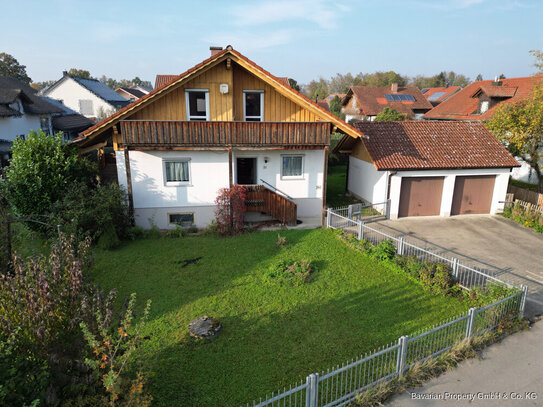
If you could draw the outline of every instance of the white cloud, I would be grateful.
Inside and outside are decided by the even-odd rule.
[[[258,2],[253,1],[233,7],[230,12],[234,19],[234,24],[241,26],[261,26],[264,24],[268,24],[295,20],[309,22],[314,24],[324,29],[335,28],[338,24],[339,17],[350,10],[350,7],[344,3],[328,0],[276,0],[278,1],[266,0]]]

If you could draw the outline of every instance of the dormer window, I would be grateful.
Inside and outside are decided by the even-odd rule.
[[[480,114],[482,114],[488,111],[489,107],[489,101],[487,100],[482,100],[480,104]]]
[[[187,120],[192,121],[209,121],[209,93],[208,89],[187,89],[185,93],[186,97],[186,114]]]
[[[260,90],[243,90],[244,104],[243,108],[244,114],[244,121],[260,122],[264,121],[264,91]]]

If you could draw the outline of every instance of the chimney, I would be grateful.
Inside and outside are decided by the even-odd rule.
[[[397,93],[398,91],[398,84],[396,83],[394,83],[391,85],[391,89],[392,93]]]
[[[211,52],[211,56],[213,56],[222,51],[224,49],[221,47],[216,46],[212,46],[209,48]]]

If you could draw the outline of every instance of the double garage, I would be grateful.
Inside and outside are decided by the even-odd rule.
[[[438,177],[402,177],[400,195],[398,217],[440,215],[443,195],[444,176]],[[471,175],[469,176],[455,176],[455,182],[450,215],[473,214],[486,214],[490,213],[496,177],[495,175]]]

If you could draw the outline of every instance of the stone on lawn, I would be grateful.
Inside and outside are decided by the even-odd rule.
[[[193,320],[189,325],[189,334],[194,337],[202,339],[207,339],[215,337],[221,331],[222,327],[220,321],[216,319],[209,316],[203,316]]]

